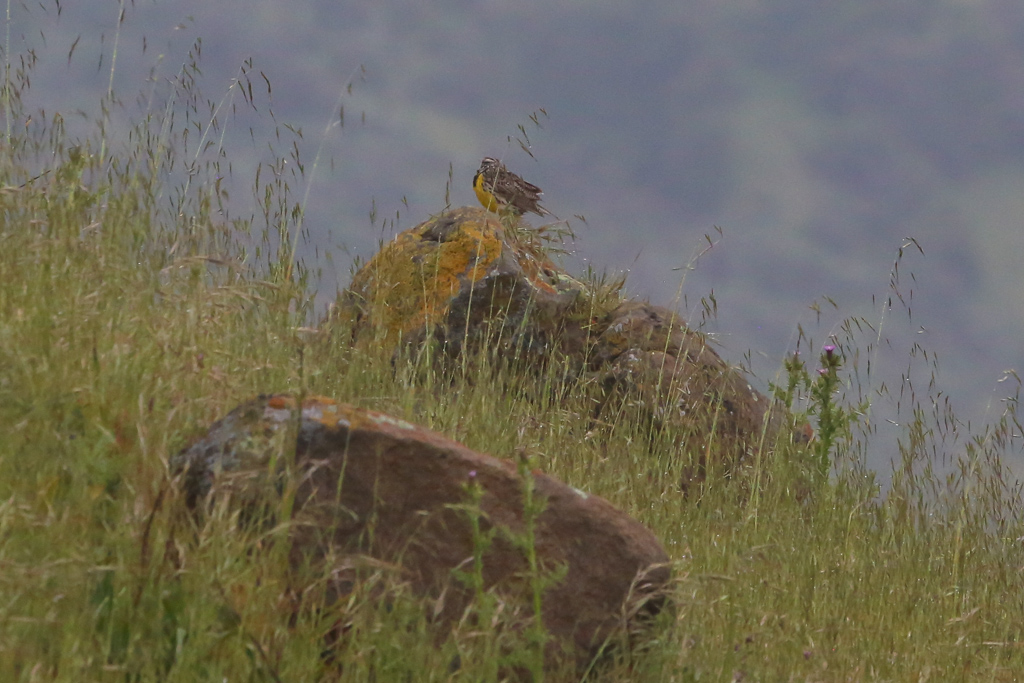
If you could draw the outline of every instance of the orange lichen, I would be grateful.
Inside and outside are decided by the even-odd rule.
[[[270,396],[267,402],[267,406],[273,409],[281,410],[293,408],[295,404],[293,396],[288,395],[279,394],[277,395]]]

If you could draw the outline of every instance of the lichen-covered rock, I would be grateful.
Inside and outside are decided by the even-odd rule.
[[[471,567],[475,546],[469,510],[478,509],[484,535],[496,529],[483,555],[484,588],[495,591],[525,616],[530,612],[529,568],[522,543],[526,531],[523,478],[513,464],[469,449],[434,432],[387,415],[317,398],[308,398],[300,408],[290,396],[262,396],[235,409],[172,462],[190,505],[227,495],[239,505],[269,505],[281,489],[280,472],[292,456],[297,487],[292,530],[295,563],[335,558],[336,565],[322,570],[339,576],[340,585],[359,580],[353,557],[368,556],[400,566],[403,577],[419,593],[437,598],[436,623],[450,625],[459,619],[473,598],[473,590],[452,570]],[[639,624],[665,607],[665,588],[670,576],[665,549],[648,529],[602,499],[535,472],[531,476],[533,495],[545,504],[535,519],[535,553],[551,583],[543,592],[543,623],[552,637],[547,654],[553,663],[567,654],[582,665],[590,661],[606,641]],[[471,485],[479,494],[479,502],[469,509]]]
[[[333,320],[346,322],[357,346],[397,350],[402,342],[417,344],[429,339],[438,340],[448,356],[458,355],[466,345],[474,348],[482,342],[518,347],[528,354],[541,352],[558,333],[565,315],[582,292],[583,286],[552,263],[542,250],[533,249],[509,236],[496,216],[482,209],[466,207],[447,211],[399,235],[357,272],[332,313]]]
[[[751,454],[773,450],[785,420],[784,409],[750,386],[744,373],[723,361],[701,333],[689,329],[677,313],[645,302],[623,300],[614,294],[599,296],[550,261],[535,241],[516,240],[490,212],[468,207],[445,212],[398,236],[357,273],[332,314],[332,320],[345,320],[357,345],[380,348],[391,354],[400,349],[400,340],[417,345],[429,339],[439,341],[449,358],[486,341],[489,348],[514,346],[503,356],[525,360],[527,366],[538,367],[557,354],[559,366],[575,377],[587,377],[599,383],[603,391],[593,417],[603,423],[614,422],[615,411],[627,406],[662,433],[672,433],[678,446],[691,456],[691,466],[683,473],[682,486],[705,477],[709,463],[721,464],[714,471],[727,474],[749,461]]]

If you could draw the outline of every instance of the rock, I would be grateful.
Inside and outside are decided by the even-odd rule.
[[[476,348],[482,342],[520,348],[532,356],[548,348],[551,340],[558,336],[564,319],[583,290],[583,285],[564,273],[535,244],[535,240],[518,240],[507,232],[495,215],[482,209],[466,207],[441,214],[397,236],[357,272],[332,313],[331,319],[346,323],[357,346],[397,350],[402,342],[417,344],[431,338],[439,342],[448,357],[457,356],[466,345]]]
[[[473,590],[452,572],[473,565],[474,539],[466,508],[470,485],[479,486],[483,531],[496,530],[483,557],[483,583],[528,616],[531,603],[528,567],[521,541],[525,533],[523,479],[512,464],[471,450],[436,433],[396,418],[317,397],[305,400],[299,417],[293,397],[277,395],[260,397],[236,408],[172,462],[191,506],[226,495],[246,506],[273,506],[273,499],[283,487],[279,475],[270,475],[272,460],[281,471],[293,445],[297,488],[292,529],[294,563],[340,556],[335,566],[322,568],[345,578],[338,585],[356,580],[353,557],[367,556],[400,566],[403,577],[417,593],[437,599],[436,623],[441,629],[456,622],[472,602]],[[667,606],[665,589],[670,577],[665,550],[649,530],[602,499],[573,488],[536,471],[531,475],[534,495],[545,504],[535,522],[536,555],[547,577],[560,577],[543,592],[543,624],[552,638],[546,651],[549,663],[558,664],[566,654],[581,666],[591,661],[604,643],[641,624]],[[297,434],[297,443],[289,443],[288,434]]]
[[[709,457],[714,457],[726,473],[741,465],[763,444],[772,449],[785,410],[750,386],[740,371],[727,365],[710,346],[705,336],[688,329],[677,314],[667,309],[642,302],[629,301],[621,304],[611,312],[593,347],[591,366],[598,376],[604,391],[602,401],[595,411],[595,417],[611,412],[624,401],[639,403],[654,430],[671,430],[680,446],[694,456],[682,482],[682,487],[704,479]]]
[[[539,367],[554,354],[571,379],[590,378],[603,388],[593,418],[605,422],[625,401],[647,419],[655,430],[671,433],[678,446],[691,456],[691,466],[682,474],[682,488],[705,477],[709,461],[721,464],[714,470],[728,476],[759,451],[769,456],[784,425],[784,409],[750,386],[743,372],[723,361],[701,333],[690,330],[676,312],[647,303],[622,299],[614,288],[601,294],[568,275],[545,255],[540,239],[515,239],[515,233],[530,234],[527,228],[509,232],[490,212],[467,207],[441,214],[398,236],[355,274],[350,288],[341,296],[329,322],[344,321],[357,345],[397,351],[400,340],[417,344],[431,338],[441,343],[449,358],[484,340],[498,340],[515,351],[504,355],[527,361],[527,367]]]

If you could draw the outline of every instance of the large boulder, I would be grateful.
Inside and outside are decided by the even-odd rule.
[[[728,474],[752,461],[752,455],[775,448],[786,410],[752,387],[742,370],[725,362],[702,333],[689,329],[678,313],[649,303],[623,299],[616,289],[584,284],[566,273],[546,255],[542,234],[520,224],[505,224],[484,210],[466,207],[440,214],[399,235],[358,271],[334,308],[329,323],[342,321],[357,345],[395,353],[406,342],[440,341],[449,358],[484,340],[489,348],[514,345],[514,352],[503,356],[527,361],[526,367],[538,367],[554,354],[572,376],[589,378],[601,387],[593,417],[597,424],[613,423],[618,409],[635,410],[658,433],[669,433],[690,459],[681,480],[683,488],[704,478],[711,462],[719,473]]]
[[[173,462],[189,504],[202,509],[204,502],[228,496],[239,505],[258,510],[274,509],[272,498],[285,488],[280,478],[294,448],[292,476],[297,484],[292,529],[293,561],[300,566],[334,557],[335,566],[321,569],[338,577],[337,593],[359,580],[354,557],[367,556],[400,566],[402,577],[418,594],[434,597],[437,627],[454,624],[471,604],[475,593],[465,575],[477,548],[483,548],[482,589],[493,590],[525,616],[531,613],[530,569],[523,543],[527,533],[523,468],[469,449],[434,432],[390,416],[317,397],[306,399],[300,408],[290,395],[262,396],[234,409]],[[533,499],[543,503],[534,520],[536,557],[545,585],[542,604],[543,624],[551,637],[546,654],[552,664],[567,656],[582,665],[592,660],[604,644],[629,632],[665,607],[669,569],[664,548],[648,529],[604,500],[537,472],[528,473]],[[475,537],[470,519],[475,510],[482,527]]]

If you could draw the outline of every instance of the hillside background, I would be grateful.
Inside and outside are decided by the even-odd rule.
[[[26,106],[63,114],[69,130],[96,117],[116,53],[113,88],[121,100],[114,118],[138,120],[139,111],[163,111],[195,40],[201,39],[201,73],[191,73],[209,100],[237,113],[224,130],[229,218],[255,213],[250,189],[257,164],[271,158],[267,140],[285,149],[294,141],[309,178],[318,146],[326,141],[307,204],[305,258],[324,267],[319,287],[323,306],[348,282],[351,258],[372,256],[380,241],[442,209],[451,166],[453,205],[473,203],[469,181],[482,155],[498,156],[546,191],[546,206],[574,224],[578,237],[569,267],[630,272],[626,291],[670,306],[687,266],[719,226],[724,234],[686,275],[680,307],[699,317],[700,299],[714,293],[720,315],[708,325],[726,359],[751,365],[763,390],[795,346],[799,324],[820,343],[849,315],[878,327],[896,253],[907,236],[917,239],[925,256],[910,248],[900,265],[901,289],[911,303],[912,325],[885,329],[876,365],[903,365],[914,342],[939,355],[939,384],[965,419],[993,418],[1016,387],[1004,371],[1024,365],[1024,4],[1003,0],[860,0],[855,3],[823,3],[810,0],[654,2],[345,1],[142,2],[128,3],[118,32],[118,2],[12,7],[10,53],[36,55]],[[255,109],[229,86],[244,70],[253,84]],[[344,125],[323,134],[348,83]],[[520,126],[528,133],[535,160],[519,150]],[[839,306],[823,305],[820,318],[810,307],[827,296]],[[543,108],[540,130],[529,119]],[[303,132],[296,140],[282,124]]]

